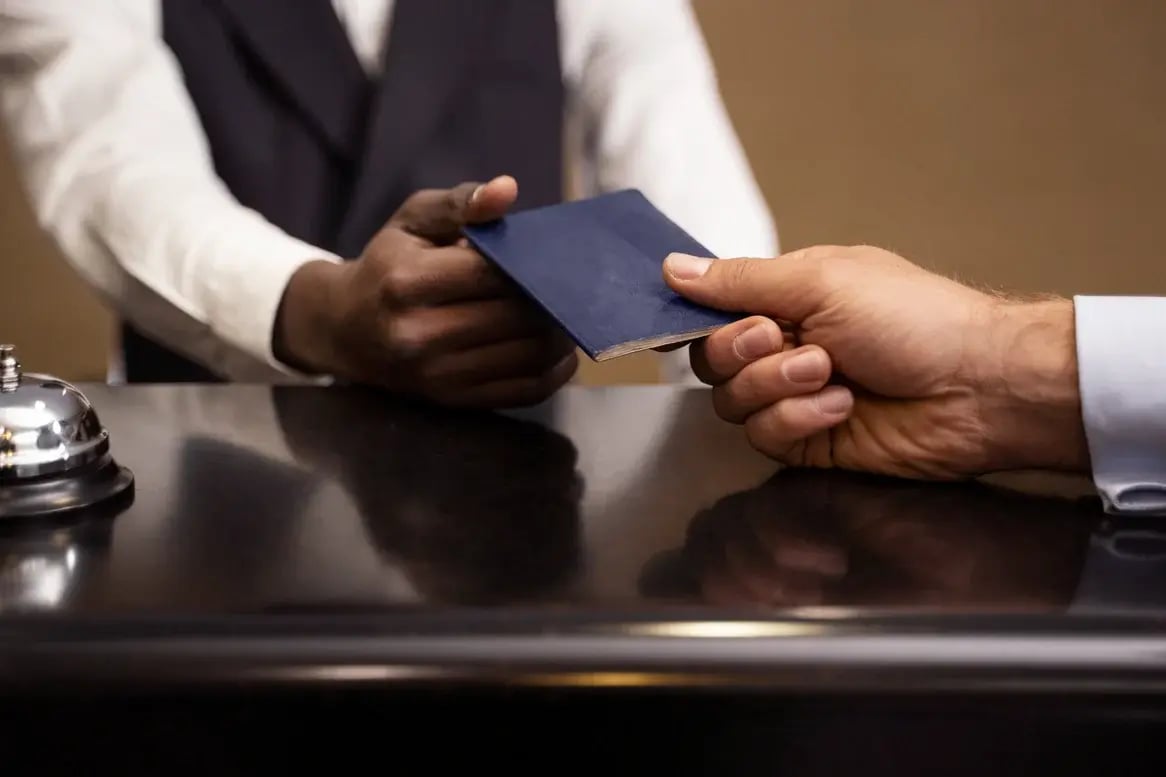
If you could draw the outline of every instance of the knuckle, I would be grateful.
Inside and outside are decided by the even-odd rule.
[[[768,417],[770,413],[762,412],[749,418],[744,425],[746,437],[750,445],[757,450],[768,456],[774,456],[785,446],[782,441],[775,439]]]
[[[750,411],[779,400],[785,395],[780,367],[781,355],[763,359],[748,365],[729,381],[714,389],[714,403],[718,403],[718,414],[726,420],[742,422]],[[769,410],[761,412],[773,412]]]
[[[418,190],[411,194],[405,201],[401,209],[410,212],[426,209],[431,202],[438,201],[441,195],[441,190],[430,188]]]
[[[833,246],[820,245],[806,248],[799,252],[796,256],[798,260],[806,262],[821,262],[829,258],[838,254],[838,248]]]
[[[402,362],[415,362],[421,359],[427,352],[431,338],[428,326],[416,316],[403,315],[393,318],[388,326],[387,337],[388,348],[394,360]]]
[[[770,442],[772,435],[769,428],[770,426],[769,420],[770,410],[764,410],[751,416],[744,424],[746,437],[750,444],[759,449]]]
[[[379,264],[390,262],[402,244],[403,233],[400,228],[390,223],[379,230],[368,244],[363,254],[365,260],[370,260],[374,263]]]
[[[779,388],[780,374],[779,368],[776,372],[774,368],[779,366],[780,356],[774,358],[765,358],[746,366],[733,380],[735,395],[739,401],[748,402],[760,402],[766,399],[777,399],[777,389]]]
[[[750,443],[755,447],[771,455],[786,449],[793,441],[790,436],[785,417],[785,403],[778,402],[751,416],[745,423],[746,436]]]
[[[734,409],[740,413],[740,408],[758,405],[759,399],[753,370],[740,373],[721,387],[723,391],[723,395],[726,408]]]
[[[718,417],[725,421],[738,424],[743,423],[738,407],[738,403],[729,384],[715,387],[712,391],[712,399],[714,410]]]
[[[463,202],[467,199],[463,192],[463,187],[458,187],[445,190],[440,201],[446,212],[451,216],[459,214],[463,208]]]
[[[770,426],[772,419],[768,419],[766,413],[756,415],[745,426],[746,437],[750,445],[759,452],[785,465],[792,466],[801,466],[805,463],[803,453],[805,445],[800,441],[789,439],[777,433],[775,429]]]
[[[755,262],[748,260],[717,260],[713,265],[720,268],[719,274],[724,285],[736,288],[743,288],[753,280],[757,267]]]
[[[387,266],[382,280],[382,299],[389,304],[400,306],[414,304],[417,300],[424,285],[424,281],[421,275],[411,263],[399,261],[394,261]]]
[[[440,202],[441,191],[434,189],[422,189],[414,192],[406,198],[390,219],[390,225],[409,231],[424,223],[433,209],[435,202]]]

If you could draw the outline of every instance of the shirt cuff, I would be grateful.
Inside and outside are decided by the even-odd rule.
[[[1076,342],[1083,420],[1092,463],[1093,479],[1108,513],[1166,514],[1166,297],[1100,296],[1075,296]]]

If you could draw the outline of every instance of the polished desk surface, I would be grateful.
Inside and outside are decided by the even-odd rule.
[[[7,526],[0,538],[0,682],[17,685],[52,678],[119,681],[353,681],[411,683],[453,679],[524,684],[741,685],[796,689],[1004,689],[1048,683],[1058,689],[1161,690],[1166,676],[1166,543],[1153,525],[1107,521],[1087,481],[1032,473],[995,482],[928,484],[818,471],[783,470],[748,447],[741,430],[716,419],[704,390],[666,387],[570,388],[540,407],[504,413],[447,412],[358,390],[240,385],[115,387],[82,385],[110,431],[114,456],[137,476],[133,502],[111,517],[97,515],[70,525]]]

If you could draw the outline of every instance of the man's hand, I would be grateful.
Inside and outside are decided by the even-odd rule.
[[[726,420],[743,424],[754,447],[794,466],[837,467],[910,477],[950,479],[1007,469],[1034,468],[1085,470],[1089,466],[1078,395],[1072,303],[1066,300],[1020,303],[991,296],[928,272],[891,253],[874,248],[821,246],[798,251],[774,260],[714,261],[675,255],[665,260],[665,279],[680,295],[719,309],[760,314],[724,328],[691,348],[692,367],[699,378],[712,386],[716,411]]]
[[[498,407],[532,404],[548,397],[571,378],[578,366],[574,345],[551,321],[520,295],[518,290],[459,236],[462,225],[501,218],[517,197],[517,184],[506,175],[481,186],[470,182],[449,190],[419,192],[407,200],[356,261],[341,263],[311,262],[294,275],[285,293],[276,330],[276,356],[286,363],[310,373],[330,374],[451,405]]]

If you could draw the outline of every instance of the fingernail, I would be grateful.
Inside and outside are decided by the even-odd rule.
[[[809,351],[792,356],[783,362],[781,370],[786,379],[794,383],[808,383],[820,381],[826,377],[827,367],[824,355],[817,351]]]
[[[773,327],[760,324],[752,327],[736,337],[731,344],[735,353],[741,360],[750,362],[776,352],[781,348],[782,342],[774,337]]]
[[[475,189],[471,195],[469,202],[471,205],[475,204],[484,188],[486,187],[486,184],[481,184]]]
[[[853,398],[849,390],[841,386],[829,386],[818,395],[817,404],[820,411],[827,415],[836,415],[843,414],[849,411],[853,403]]]
[[[692,280],[702,277],[712,265],[712,259],[691,256],[683,254],[671,254],[666,258],[665,263],[667,270],[675,277],[682,280]]]

